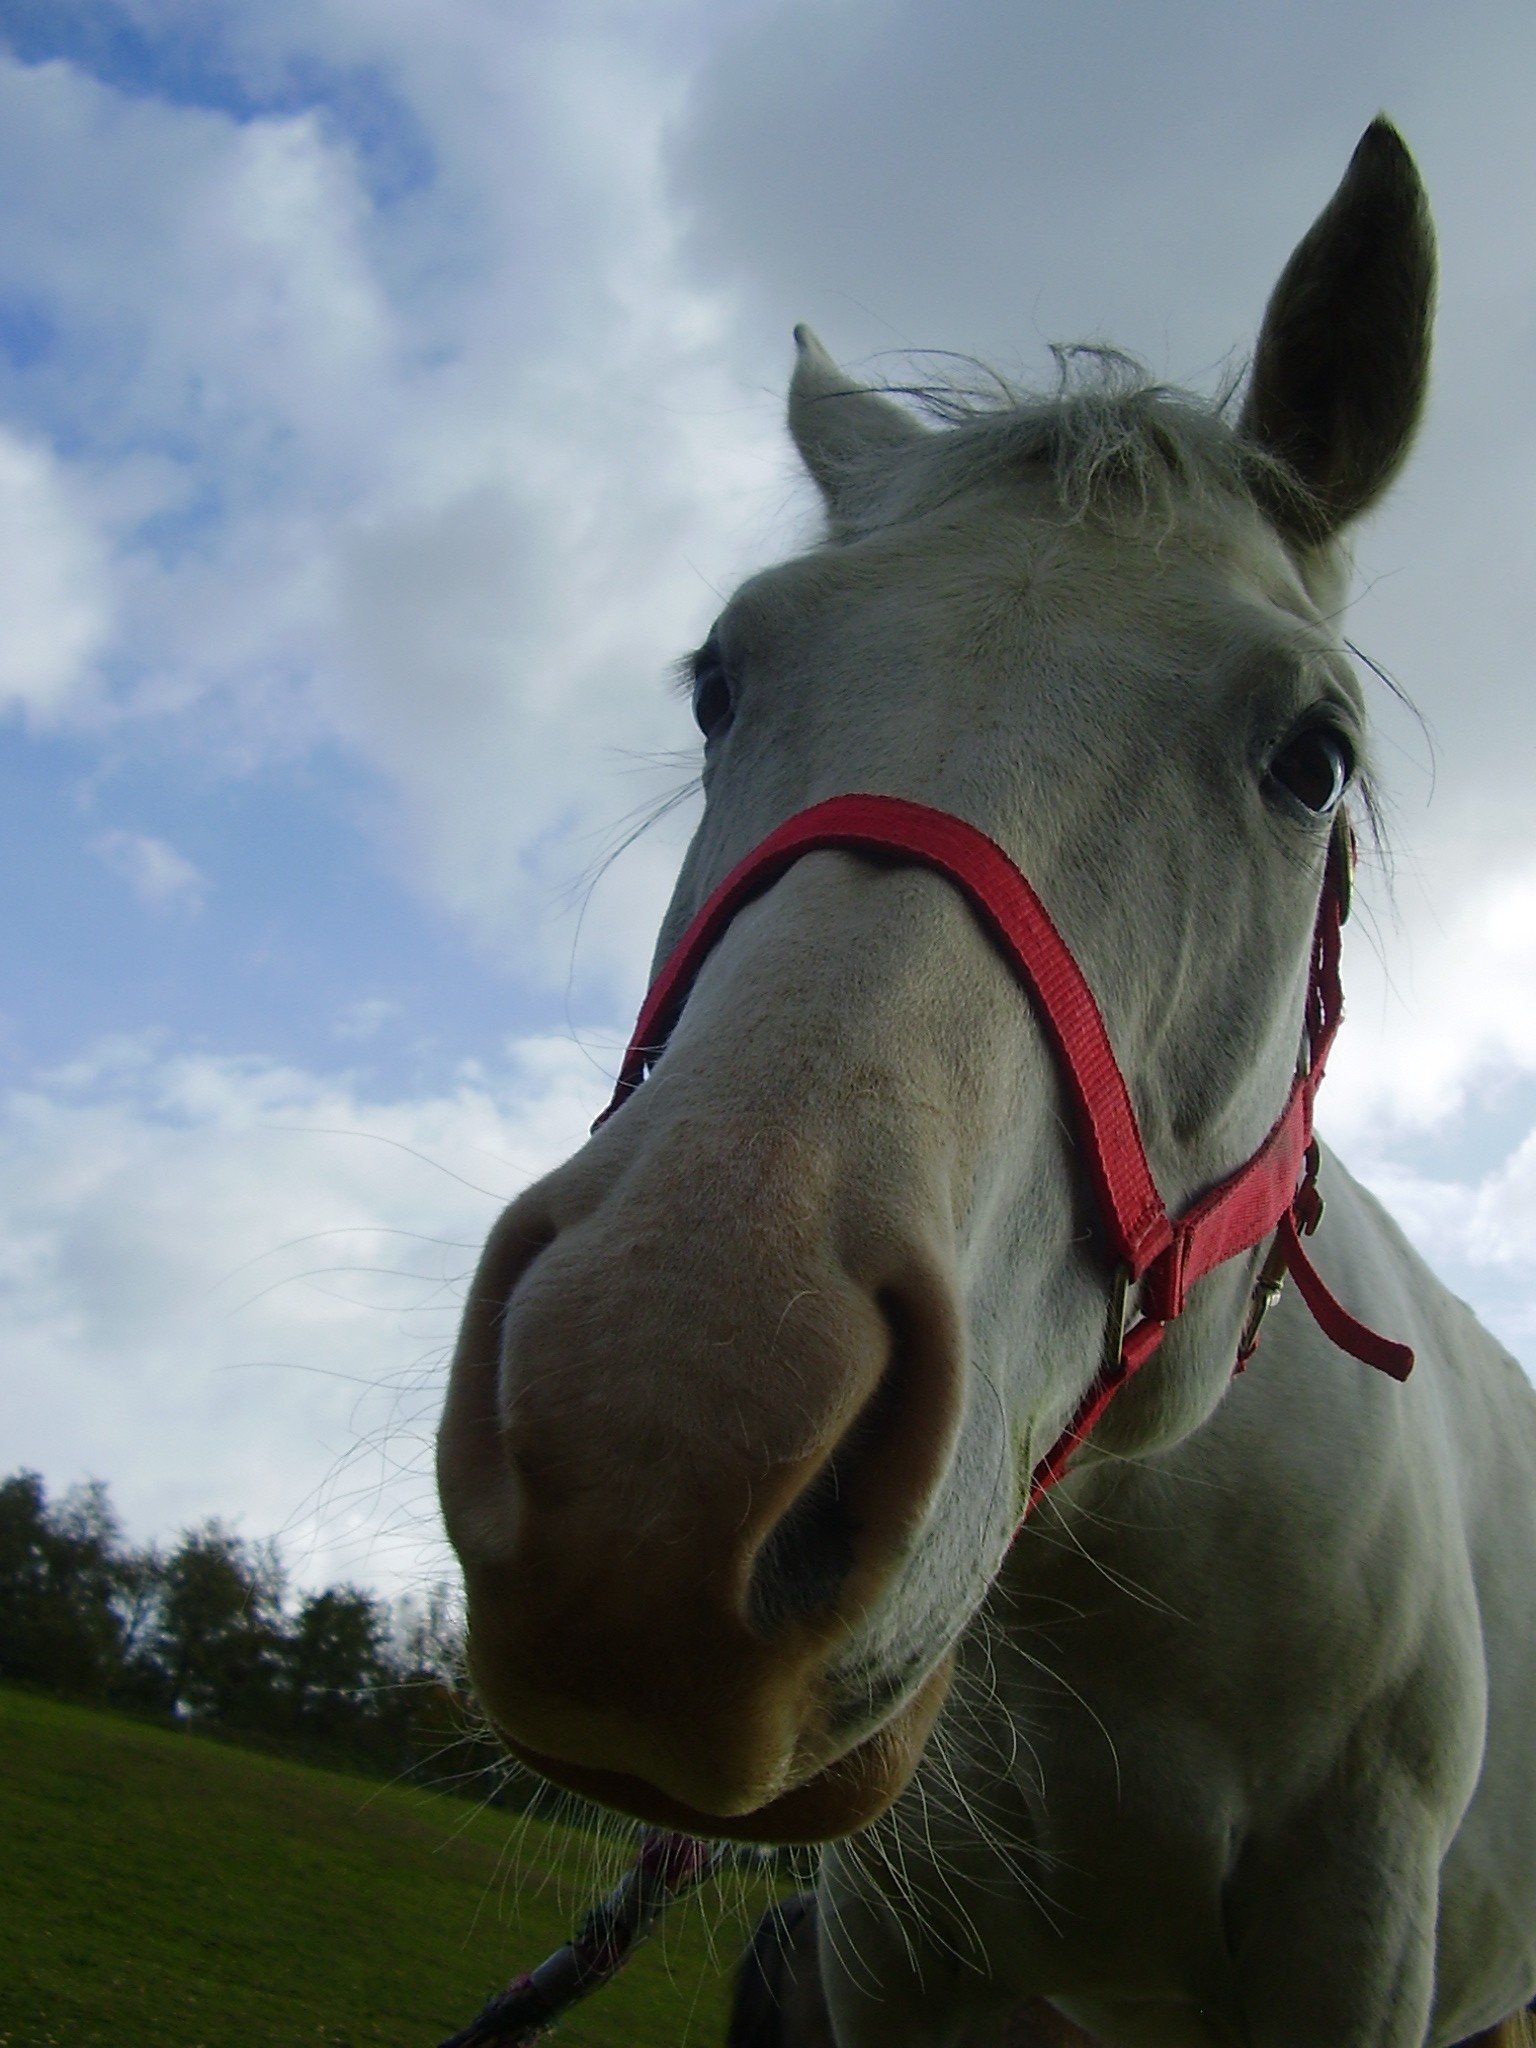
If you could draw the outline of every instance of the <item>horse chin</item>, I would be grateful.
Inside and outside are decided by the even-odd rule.
[[[813,1768],[803,1779],[761,1806],[735,1814],[712,1813],[689,1805],[639,1777],[585,1766],[546,1755],[503,1735],[508,1751],[534,1772],[578,1796],[654,1826],[701,1837],[779,1844],[813,1844],[852,1834],[875,1821],[910,1783],[952,1678],[952,1658],[947,1656],[912,1696],[879,1727],[830,1763]]]

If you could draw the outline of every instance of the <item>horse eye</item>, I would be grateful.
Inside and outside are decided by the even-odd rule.
[[[1342,736],[1327,727],[1313,727],[1294,734],[1272,755],[1267,770],[1269,777],[1314,815],[1325,816],[1334,810],[1343,796],[1355,768],[1350,748]]]
[[[715,737],[729,724],[734,712],[733,688],[717,639],[712,635],[693,658],[693,684],[692,695],[693,713],[706,742]]]

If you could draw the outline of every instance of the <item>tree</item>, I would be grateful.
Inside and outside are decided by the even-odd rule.
[[[170,1709],[171,1696],[164,1672],[155,1655],[155,1632],[166,1559],[154,1544],[144,1551],[126,1551],[121,1558],[116,1606],[122,1629],[121,1668],[113,1696],[124,1704],[161,1711]]]
[[[122,1672],[125,1633],[121,1602],[128,1579],[128,1556],[104,1483],[94,1480],[71,1490],[57,1506],[50,1508],[40,1474],[23,1470],[0,1483],[0,1675],[18,1678],[76,1697],[104,1699],[114,1692]]]
[[[286,1643],[283,1612],[283,1570],[272,1546],[253,1546],[214,1519],[185,1533],[162,1567],[153,1653],[166,1679],[171,1707],[194,1717],[250,1727],[275,1727],[282,1719]]]
[[[33,1471],[21,1471],[0,1483],[0,1676],[41,1682],[39,1666],[44,1660],[42,1645],[49,1582],[47,1506],[42,1476]]]
[[[288,1682],[294,1717],[298,1725],[327,1738],[357,1728],[380,1714],[380,1691],[390,1676],[386,1655],[389,1632],[389,1612],[377,1598],[355,1587],[343,1586],[305,1597],[287,1642]]]

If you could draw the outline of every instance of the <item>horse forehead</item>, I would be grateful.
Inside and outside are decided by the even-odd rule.
[[[1092,698],[1096,679],[1123,689],[1139,675],[1154,683],[1174,674],[1250,669],[1265,658],[1296,665],[1337,658],[1338,649],[1291,554],[1259,515],[1237,506],[1230,523],[1129,521],[1124,524],[1066,518],[1055,506],[1019,502],[1019,493],[988,493],[936,520],[898,524],[822,550],[789,568],[809,574],[813,603],[798,602],[819,628],[804,651],[818,671],[827,659],[852,671],[890,649],[950,664],[982,685],[1016,679],[1020,664],[1053,671]],[[769,617],[781,592],[772,571],[751,594]]]

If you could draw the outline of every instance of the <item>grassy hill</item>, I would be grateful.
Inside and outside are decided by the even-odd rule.
[[[0,1687],[0,2048],[429,2048],[469,2019],[489,1992],[554,1948],[627,1858],[620,1845],[425,1792],[388,1788]],[[727,1973],[763,1895],[761,1885],[727,1880],[679,1907],[616,1983],[573,2014],[553,2038],[560,2048],[714,2048],[723,2040]]]

